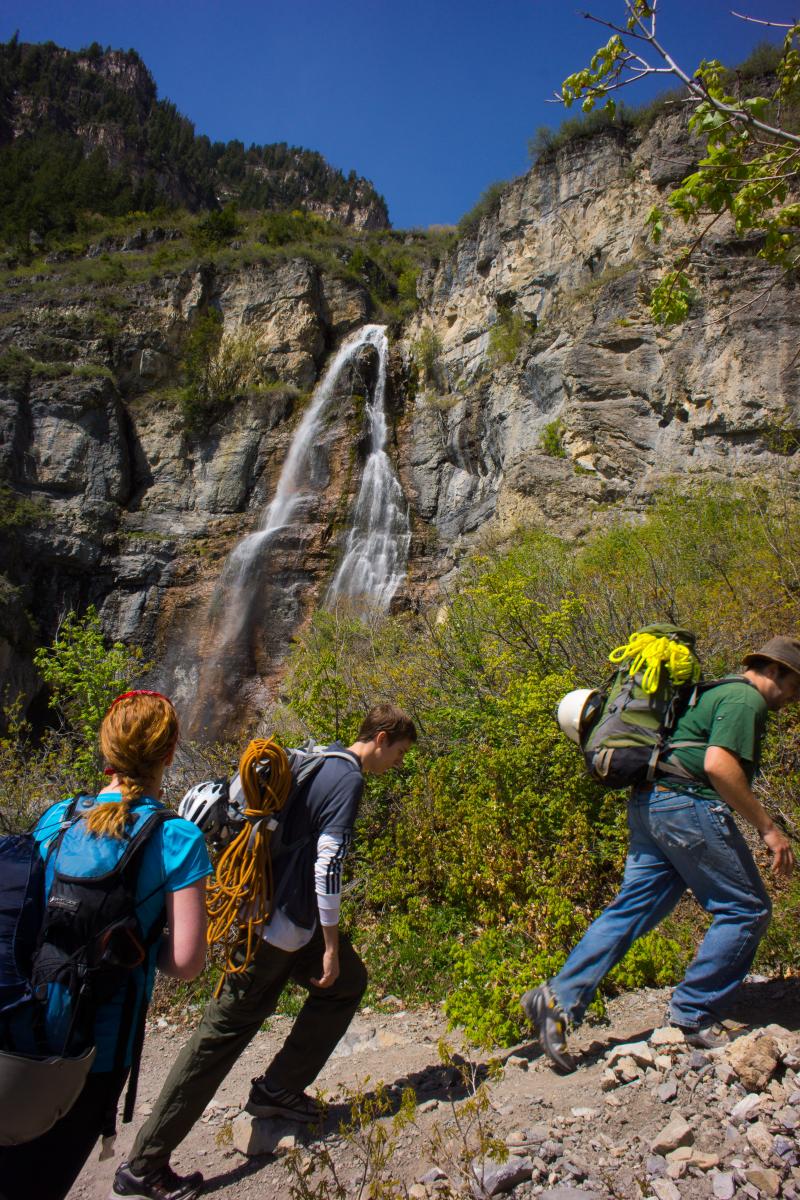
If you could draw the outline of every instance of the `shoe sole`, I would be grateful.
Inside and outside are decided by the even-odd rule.
[[[109,1194],[109,1200],[152,1200],[152,1196],[139,1191],[133,1192],[118,1192],[112,1183],[112,1188]],[[181,1197],[181,1200],[197,1200],[202,1190],[205,1181],[201,1175],[197,1183]]]
[[[113,1187],[109,1195],[109,1200],[152,1200],[152,1196],[139,1192],[130,1193],[132,1192],[119,1193]],[[180,1200],[198,1200],[202,1186],[198,1184],[198,1187],[184,1195]]]
[[[525,992],[520,1000],[521,1006],[529,1022],[536,1032],[542,1050],[556,1069],[563,1074],[573,1073],[577,1067],[573,1057],[566,1052],[556,1051],[550,1048],[542,1036],[541,1030],[544,1023],[539,1017],[537,1001],[540,989],[536,988]]]
[[[318,1122],[321,1118],[321,1113],[307,1114],[301,1113],[283,1106],[275,1104],[260,1104],[249,1100],[245,1107],[247,1113],[258,1118],[268,1118],[279,1117],[300,1123],[311,1124]]]

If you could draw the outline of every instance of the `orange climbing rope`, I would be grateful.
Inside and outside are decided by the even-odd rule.
[[[218,859],[215,875],[207,885],[206,902],[208,917],[207,939],[209,946],[227,942],[225,969],[215,993],[218,997],[227,975],[244,972],[252,961],[263,928],[269,917],[273,891],[272,867],[269,846],[272,831],[276,826],[275,816],[283,808],[289,793],[292,777],[286,753],[274,740],[252,740],[241,755],[239,773],[246,804],[244,814],[247,823]]]

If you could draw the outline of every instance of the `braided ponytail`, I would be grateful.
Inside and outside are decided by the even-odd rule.
[[[167,698],[151,692],[127,693],[113,702],[101,725],[99,736],[100,749],[107,766],[119,778],[122,802],[105,802],[94,807],[86,818],[88,831],[95,836],[119,838],[124,836],[132,806],[146,794],[158,769],[174,749],[178,735],[178,720],[173,706]]]

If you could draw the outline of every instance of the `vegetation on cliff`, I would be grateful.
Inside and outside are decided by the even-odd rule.
[[[553,970],[616,888],[626,843],[623,796],[598,789],[586,776],[579,754],[557,729],[553,715],[558,698],[572,686],[605,678],[607,652],[638,625],[659,617],[696,629],[707,677],[736,668],[742,654],[774,632],[798,626],[797,501],[756,489],[745,496],[731,486],[665,493],[641,524],[619,523],[578,550],[538,530],[521,531],[508,548],[487,550],[470,563],[437,610],[364,620],[345,610],[320,611],[293,650],[279,727],[287,745],[302,732],[351,738],[367,705],[379,698],[393,698],[412,710],[422,735],[400,774],[370,782],[352,863],[348,921],[372,968],[373,998],[392,991],[410,1000],[446,997],[449,1016],[476,1037],[514,1041],[523,1032],[517,998],[523,989]],[[36,748],[16,725],[0,745],[0,786],[6,823],[19,823],[78,782],[91,786],[91,762],[77,762],[70,747],[84,743],[106,699],[96,688],[117,689],[138,665],[118,648],[99,660],[96,618],[69,622],[38,663],[57,691],[64,725]],[[606,982],[611,989],[673,982],[693,952],[706,918],[688,902],[656,932],[639,942]],[[800,771],[800,723],[791,710],[774,718],[760,791],[768,806],[799,827],[800,811],[794,797]],[[800,908],[800,882],[775,883],[775,916],[758,958],[763,969],[782,971],[800,967],[795,931]],[[234,747],[188,748],[170,789],[175,803],[189,782],[235,768]],[[84,675],[100,662],[102,679],[87,692]]]
[[[20,44],[16,37],[0,46],[0,240],[23,251],[81,229],[85,212],[111,216],[184,207],[194,211],[219,208],[220,202],[235,200],[248,209],[320,208],[346,223],[368,213],[373,227],[389,224],[385,203],[368,181],[331,167],[319,153],[281,144],[245,147],[240,141],[214,142],[195,133],[193,124],[168,101],[157,99],[156,85],[137,52],[105,50],[96,44],[75,53],[52,44]]]

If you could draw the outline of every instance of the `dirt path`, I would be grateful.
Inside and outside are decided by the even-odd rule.
[[[582,1026],[571,1038],[571,1046],[583,1056],[579,1070],[565,1078],[553,1073],[532,1042],[499,1054],[505,1065],[502,1077],[488,1084],[491,1102],[485,1118],[495,1134],[507,1143],[521,1177],[513,1196],[657,1198],[715,1196],[720,1200],[771,1195],[800,1198],[800,1156],[797,1143],[800,1109],[800,1037],[791,1038],[800,1027],[800,981],[752,983],[745,988],[737,1015],[765,1027],[776,1020],[784,1029],[776,1042],[767,1029],[757,1048],[778,1045],[772,1070],[759,1089],[743,1082],[720,1051],[707,1056],[678,1045],[661,1045],[652,1031],[663,1025],[667,992],[648,990],[624,996],[610,1003],[607,1023]],[[360,1088],[370,1092],[382,1080],[396,1108],[402,1088],[412,1087],[416,1096],[415,1123],[396,1135],[390,1173],[403,1182],[413,1200],[444,1192],[445,1181],[435,1179],[436,1168],[454,1169],[442,1160],[448,1147],[459,1152],[449,1128],[454,1112],[463,1114],[468,1093],[458,1068],[442,1065],[436,1045],[442,1036],[459,1048],[439,1009],[379,1013],[363,1010],[317,1082],[331,1106],[324,1129],[313,1133],[290,1123],[256,1122],[256,1134],[287,1138],[276,1155],[245,1157],[232,1142],[242,1145],[253,1124],[239,1115],[253,1076],[259,1074],[287,1033],[291,1020],[279,1016],[250,1045],[172,1161],[179,1172],[201,1169],[207,1179],[204,1193],[217,1199],[290,1196],[285,1145],[298,1144],[305,1159],[324,1145],[330,1152],[349,1196],[359,1197],[357,1150],[339,1134],[339,1123],[350,1114],[344,1098]],[[168,1026],[162,1019],[147,1035],[134,1125],[121,1128],[114,1160],[91,1159],[71,1193],[71,1200],[108,1196],[115,1167],[123,1159],[188,1031]],[[689,1127],[674,1147],[653,1150],[653,1139],[676,1117]],[[646,1044],[635,1055],[613,1062],[614,1048],[622,1043]],[[489,1056],[472,1054],[479,1072]],[[751,1094],[743,1117],[734,1107]],[[442,1144],[437,1152],[430,1146],[438,1131]]]

